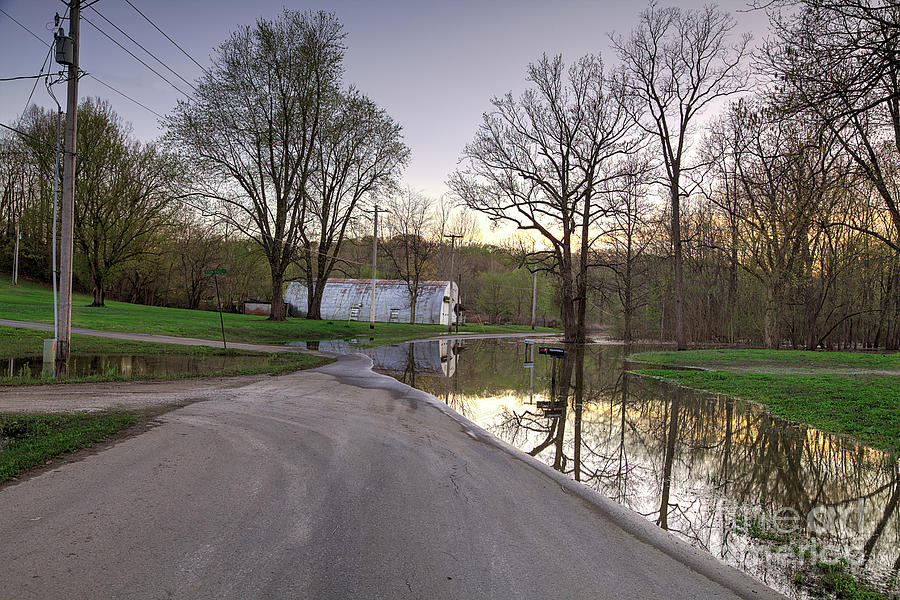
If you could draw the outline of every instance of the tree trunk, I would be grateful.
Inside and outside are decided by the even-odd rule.
[[[671,189],[671,203],[672,207],[671,226],[671,239],[673,252],[674,274],[673,288],[674,294],[675,327],[676,345],[677,350],[683,350],[687,348],[683,317],[683,306],[684,302],[683,289],[683,266],[682,245],[680,231],[680,195],[676,182]]]
[[[778,349],[781,344],[780,332],[778,329],[778,313],[781,308],[781,295],[779,285],[771,281],[767,287],[767,295],[764,322],[764,339],[766,348],[771,349]]]
[[[94,277],[93,280],[93,300],[90,306],[95,307],[101,307],[105,306],[104,303],[105,294],[104,296],[103,283],[102,278]]]
[[[272,273],[272,291],[271,314],[268,320],[278,321],[282,321],[286,320],[286,308],[283,293],[283,273],[273,268]]]
[[[308,305],[306,319],[322,320],[321,309],[321,305],[323,300],[325,283],[320,281],[322,280],[307,278],[307,301]]]

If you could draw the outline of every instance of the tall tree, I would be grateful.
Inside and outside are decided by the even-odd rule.
[[[417,303],[421,289],[420,285],[430,261],[440,246],[439,230],[436,226],[434,212],[434,200],[421,193],[408,188],[389,201],[387,205],[386,220],[387,240],[381,244],[385,254],[393,268],[406,285],[410,303],[410,323],[415,323]]]
[[[528,66],[527,79],[533,85],[517,100],[510,93],[492,100],[493,111],[486,114],[473,142],[463,152],[464,166],[452,175],[448,185],[467,207],[482,212],[494,223],[507,222],[519,229],[538,233],[549,249],[535,252],[528,257],[529,263],[554,273],[560,289],[562,318],[567,341],[579,343],[585,341],[589,252],[595,241],[590,229],[606,212],[600,201],[603,194],[603,183],[614,176],[610,168],[616,157],[633,150],[631,111],[616,92],[598,56],[585,56],[566,69],[560,56],[545,57]]]
[[[342,26],[334,14],[323,12],[299,12],[285,9],[277,20],[259,19],[255,25],[242,27],[216,49],[212,65],[198,81],[192,101],[179,101],[173,113],[166,119],[168,140],[181,151],[182,158],[194,166],[197,173],[195,195],[203,199],[205,212],[219,218],[249,237],[262,248],[270,267],[272,291],[272,320],[284,320],[283,279],[288,265],[295,259],[302,228],[306,221],[312,174],[316,167],[316,151],[325,109],[339,93],[344,50]]]
[[[79,117],[78,140],[80,149],[76,170],[76,192],[74,241],[77,249],[76,258],[92,288],[94,306],[104,306],[105,291],[112,277],[128,263],[157,249],[152,239],[170,222],[169,217],[175,207],[172,201],[180,178],[179,169],[172,156],[162,151],[154,143],[144,144],[130,138],[129,128],[113,110],[108,102],[97,99],[87,99],[78,107]],[[36,110],[31,113],[33,136],[26,141],[34,154],[36,164],[49,166],[53,163],[53,136],[56,115],[48,111]]]
[[[623,79],[625,93],[639,101],[648,111],[648,118],[640,121],[645,131],[659,140],[671,210],[670,242],[673,256],[676,347],[683,350],[687,344],[684,319],[683,259],[681,225],[682,175],[688,166],[686,162],[692,127],[703,110],[719,99],[745,89],[747,78],[741,66],[749,41],[749,37],[742,37],[734,46],[728,43],[736,23],[731,15],[711,5],[697,10],[685,10],[678,8],[660,8],[653,2],[641,13],[638,25],[627,39],[613,35],[612,41],[627,72],[627,77]]]
[[[310,182],[306,222],[300,231],[300,249],[298,261],[305,274],[309,301],[307,318],[319,319],[325,283],[339,261],[338,257],[350,224],[355,217],[359,203],[365,199],[393,189],[399,171],[408,159],[409,150],[402,141],[401,128],[385,111],[354,89],[335,97],[334,102],[324,107],[321,128],[314,151],[314,169]]]
[[[900,20],[900,4],[890,0],[800,0],[798,10],[780,11],[782,0],[770,5],[770,18],[776,37],[764,54],[769,71],[777,78],[781,92],[780,105],[796,113],[814,112],[830,129],[876,191],[890,216],[890,225],[886,228],[876,228],[849,218],[841,224],[855,228],[879,239],[900,252],[900,198],[897,166],[900,162]]]

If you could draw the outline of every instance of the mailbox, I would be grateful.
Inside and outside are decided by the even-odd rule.
[[[539,347],[538,350],[539,354],[547,355],[556,358],[562,358],[566,356],[566,352],[564,348],[552,347]]]

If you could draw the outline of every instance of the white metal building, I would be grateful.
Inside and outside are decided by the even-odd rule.
[[[331,278],[325,285],[321,308],[321,318],[328,320],[351,320],[368,321],[370,317],[371,295],[371,279],[341,279]],[[419,283],[415,322],[421,324],[448,324],[455,322],[454,309],[458,301],[458,287],[449,281],[424,281]],[[399,280],[375,280],[375,320],[381,322],[410,323],[410,296],[406,282]],[[284,296],[292,315],[305,317],[308,310],[308,296],[305,282],[294,281],[287,284]]]

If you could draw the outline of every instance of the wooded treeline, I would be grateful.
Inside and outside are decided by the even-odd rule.
[[[679,350],[691,343],[724,342],[781,347],[900,347],[900,60],[900,8],[894,3],[864,0],[767,2],[772,38],[753,50],[749,36],[735,36],[736,20],[714,5],[694,10],[660,7],[654,2],[640,14],[638,26],[627,36],[611,35],[617,61],[607,68],[599,55],[585,56],[566,67],[561,57],[544,56],[526,69],[527,90],[518,98],[511,93],[496,97],[449,184],[461,202],[497,221],[533,233],[534,245],[521,251],[523,263],[551,274],[558,289],[567,340],[581,342],[589,325],[610,323],[624,339],[675,340]]]
[[[166,133],[158,143],[137,143],[106,100],[88,99],[80,107],[76,240],[77,283],[101,306],[106,298],[198,308],[211,298],[209,267],[227,268],[223,283],[226,308],[247,299],[272,299],[274,319],[285,318],[281,296],[286,280],[301,278],[312,291],[311,317],[327,277],[371,277],[372,209],[380,205],[378,277],[404,280],[415,303],[419,281],[449,278],[449,234],[463,234],[454,256],[463,302],[475,318],[497,322],[530,321],[532,272],[538,272],[538,321],[560,320],[569,341],[584,341],[590,329],[603,328],[628,340],[675,340],[678,346],[710,342],[815,348],[900,347],[900,62],[900,9],[884,0],[787,0],[767,3],[771,37],[758,45],[736,34],[734,17],[714,6],[689,11],[650,4],[629,36],[612,35],[613,60],[590,54],[567,65],[561,57],[545,55],[526,68],[526,92],[496,97],[448,183],[452,195],[434,199],[400,185],[409,154],[398,122],[344,79],[345,33],[333,13],[284,11],[277,19],[238,29],[213,52],[213,62],[196,83],[193,99],[178,104],[164,122]],[[20,274],[49,281],[56,114],[31,106],[0,147],[0,268],[9,269],[18,229]],[[499,225],[519,230],[499,247],[479,243],[473,209]]]

